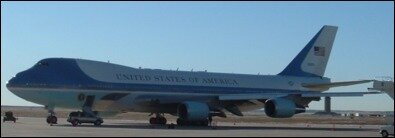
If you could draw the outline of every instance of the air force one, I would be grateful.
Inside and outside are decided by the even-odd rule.
[[[324,92],[333,87],[353,85],[370,82],[372,80],[366,80],[335,82],[324,76],[325,71],[337,30],[336,26],[325,25],[319,31],[283,71],[276,75],[257,75],[183,71],[173,71],[157,69],[147,69],[135,68],[104,62],[80,59],[64,58],[49,58],[41,60],[32,67],[18,74],[7,82],[7,88],[16,95],[29,101],[45,106],[49,113],[47,123],[56,123],[57,119],[54,110],[58,107],[76,109],[97,116],[109,116],[127,112],[145,112],[155,116],[149,119],[150,124],[166,124],[165,114],[178,116],[177,125],[208,125],[213,116],[226,117],[225,111],[242,117],[244,111],[256,110],[264,108],[266,115],[275,118],[289,118],[296,114],[305,112],[310,102],[317,101],[324,97],[362,96],[366,94],[377,94],[382,92]]]

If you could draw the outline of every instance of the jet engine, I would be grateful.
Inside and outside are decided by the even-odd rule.
[[[275,118],[287,118],[291,117],[295,114],[305,112],[305,108],[301,107],[302,108],[298,108],[296,104],[291,100],[283,98],[277,98],[275,99],[270,99],[265,102],[265,112],[267,116]]]
[[[205,120],[209,117],[210,111],[208,106],[206,103],[192,102],[184,102],[178,106],[177,110],[179,118],[190,121],[196,121]]]

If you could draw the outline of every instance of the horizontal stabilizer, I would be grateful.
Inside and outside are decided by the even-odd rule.
[[[348,81],[340,82],[324,83],[308,84],[302,84],[303,87],[317,89],[328,89],[334,87],[347,86],[359,84],[371,82],[374,80],[361,80],[359,81]]]
[[[302,97],[349,97],[362,96],[368,94],[382,94],[382,92],[327,92],[325,93],[316,93],[302,94]]]
[[[373,84],[373,88],[368,88],[368,90],[372,90],[381,91],[387,93],[393,100],[394,98],[394,82],[392,81],[381,81],[375,80]]]

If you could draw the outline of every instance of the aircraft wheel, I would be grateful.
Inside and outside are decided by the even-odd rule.
[[[160,124],[165,125],[167,122],[166,118],[162,117],[158,118],[158,121],[159,119],[158,124]]]
[[[57,117],[55,116],[48,116],[46,122],[47,120],[48,125],[49,124],[53,123],[51,124],[57,124]]]
[[[201,121],[201,126],[208,126],[209,123],[208,120],[205,120]]]
[[[57,124],[57,117],[56,116],[52,116],[51,122],[54,124]]]
[[[149,120],[150,124],[158,124],[165,125],[167,122],[166,118],[162,117],[155,117],[156,118],[154,118],[154,117],[150,118],[150,122]]]
[[[186,122],[183,120],[179,118],[177,120],[177,125],[181,126],[186,125]]]
[[[157,119],[152,117],[152,119],[151,117],[149,121],[150,123],[151,124],[156,124],[158,120]]]
[[[382,137],[388,137],[389,135],[387,131],[384,131],[380,134],[382,134]]]

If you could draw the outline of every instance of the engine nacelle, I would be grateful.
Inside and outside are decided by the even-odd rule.
[[[303,108],[297,108],[296,104],[292,101],[284,98],[278,98],[274,99],[271,99],[266,101],[265,104],[265,112],[267,116],[275,118],[287,118],[291,117],[295,114],[303,112],[305,112],[305,109]]]
[[[179,118],[190,121],[198,121],[207,119],[209,116],[210,111],[208,106],[206,103],[192,102],[184,102],[178,106],[177,111]]]

